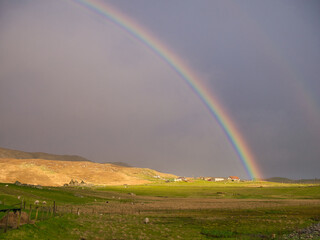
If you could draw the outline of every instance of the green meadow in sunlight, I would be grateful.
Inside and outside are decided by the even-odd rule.
[[[175,182],[163,183],[157,182],[153,184],[132,186],[128,185],[116,186],[72,187],[45,187],[39,189],[11,184],[0,184],[0,210],[21,203],[26,206],[23,211],[28,214],[35,201],[46,201],[46,206],[38,206],[42,211],[46,208],[50,209],[55,201],[57,209],[55,214],[48,212],[39,212],[39,217],[35,222],[35,209],[31,213],[32,223],[22,225],[17,229],[10,228],[4,233],[3,225],[0,229],[0,239],[300,239],[319,239],[320,236],[309,234],[313,238],[303,238],[304,234],[298,234],[299,230],[307,228],[320,222],[320,185],[312,184],[288,184],[265,182],[221,182],[217,183],[200,180],[196,180],[192,182]],[[0,218],[4,217],[5,213],[1,212]]]

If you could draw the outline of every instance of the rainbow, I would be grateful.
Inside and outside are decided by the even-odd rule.
[[[252,179],[261,179],[262,175],[248,146],[233,122],[231,120],[221,106],[216,98],[215,98],[186,66],[181,59],[180,59],[171,51],[139,25],[113,8],[105,2],[101,2],[96,0],[72,0],[76,3],[98,14],[107,19],[140,41],[150,49],[163,60],[168,63],[171,68],[186,82],[205,105],[211,114],[217,121],[223,130],[245,168],[249,177]]]

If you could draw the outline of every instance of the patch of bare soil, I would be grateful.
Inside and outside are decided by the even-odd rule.
[[[9,216],[5,215],[1,220],[0,218],[0,226],[5,226],[7,220],[7,226],[13,228],[17,228],[19,219],[19,211],[14,212],[10,211],[8,215]],[[21,225],[25,224],[30,223],[28,214],[24,212],[21,212],[20,222],[20,226]],[[5,218],[9,217],[8,218],[8,219]]]

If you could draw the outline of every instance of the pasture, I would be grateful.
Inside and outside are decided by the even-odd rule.
[[[51,206],[55,200],[57,207],[55,216],[37,219],[33,224],[25,224],[16,229],[10,229],[6,234],[0,228],[0,239],[320,239],[316,233],[305,234],[301,230],[320,222],[320,185],[310,184],[288,184],[264,182],[221,182],[217,183],[198,180],[193,182],[155,183],[146,185],[124,186],[76,187],[44,187],[40,189],[10,184],[0,184],[0,201],[5,204],[0,204],[0,209],[18,203],[23,200],[27,206],[32,205],[37,200],[47,202],[47,206]],[[144,224],[145,218],[149,218],[149,223]],[[31,219],[34,219],[34,210],[31,215]],[[0,219],[5,214],[0,213]],[[28,213],[28,206],[24,211]]]

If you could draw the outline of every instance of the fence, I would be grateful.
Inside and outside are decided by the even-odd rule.
[[[5,212],[5,216],[1,219],[4,219],[4,232],[6,232],[9,226],[8,223],[9,214],[11,211],[15,213],[18,212],[17,219],[17,224],[14,226],[18,228],[23,224],[28,223],[33,223],[37,221],[42,221],[50,218],[56,216],[62,216],[66,214],[87,215],[93,215],[118,214],[122,215],[131,214],[135,214],[139,215],[147,210],[147,207],[142,203],[137,203],[129,201],[124,201],[120,205],[116,202],[108,201],[90,206],[90,205],[83,206],[69,205],[64,204],[58,206],[54,200],[50,207],[46,204],[38,202],[38,204],[28,204],[28,206],[24,200],[22,202],[14,205],[8,206],[4,209],[0,209],[0,212]],[[27,216],[27,222],[24,221],[20,222],[22,214],[23,215]],[[2,202],[3,206],[5,204]]]
[[[14,215],[13,218],[18,218],[13,220],[16,221],[16,227],[19,228],[21,224],[21,219],[22,213],[26,213],[24,214],[27,215],[27,222],[23,222],[22,224],[28,223],[32,223],[38,220],[43,220],[47,219],[56,215],[56,211],[57,207],[56,203],[54,201],[52,206],[47,206],[43,204],[30,204],[30,205],[29,209],[26,209],[26,203],[24,200],[23,202],[9,206],[5,207],[7,208],[0,209],[0,212],[5,212],[4,217],[1,219],[4,220],[4,233],[6,233],[10,224],[9,221],[9,216],[12,211]],[[17,211],[18,215],[16,216]]]

